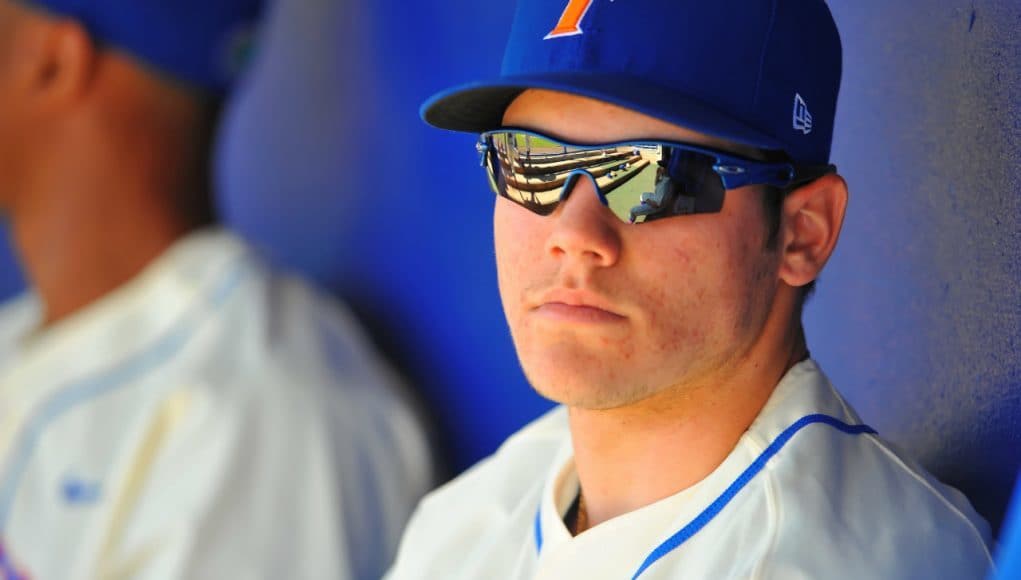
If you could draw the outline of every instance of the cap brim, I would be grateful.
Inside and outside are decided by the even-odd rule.
[[[782,149],[782,145],[774,138],[724,114],[699,100],[679,92],[632,77],[615,74],[546,73],[533,75],[508,76],[488,81],[474,82],[438,93],[423,104],[421,114],[423,120],[436,127],[456,131],[479,133],[500,128],[503,124],[504,112],[513,100],[525,90],[532,88],[554,90],[597,99],[630,109],[670,123],[723,139],[763,149]]]

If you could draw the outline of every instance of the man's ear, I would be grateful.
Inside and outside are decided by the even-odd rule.
[[[835,174],[828,174],[801,187],[786,196],[783,205],[783,216],[781,226],[781,262],[779,276],[790,286],[799,287],[815,280],[832,254],[837,242],[844,218],[848,199],[847,185],[843,178]]]
[[[44,107],[59,107],[73,102],[84,93],[92,80],[96,70],[98,52],[88,33],[82,25],[72,20],[61,20],[50,23],[42,33],[43,37],[38,44],[31,73],[31,89]]]

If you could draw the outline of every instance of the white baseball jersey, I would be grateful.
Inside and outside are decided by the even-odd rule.
[[[367,347],[352,319],[332,302],[296,280],[272,273],[242,241],[223,230],[197,232],[178,242],[132,281],[71,317],[41,331],[33,331],[39,313],[32,297],[18,299],[0,313],[0,578],[62,579],[377,579],[393,557],[403,524],[433,475],[421,430],[387,370]]]
[[[811,360],[795,365],[780,382],[763,410],[722,464],[699,483],[675,495],[602,523],[572,538],[561,520],[579,491],[565,409],[554,410],[510,438],[496,454],[426,498],[415,512],[389,580],[430,579],[698,579],[863,579],[982,578],[990,564],[987,526],[960,493],[943,485],[896,452],[862,423]]]

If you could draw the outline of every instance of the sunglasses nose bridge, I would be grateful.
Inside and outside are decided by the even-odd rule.
[[[601,203],[608,206],[608,202],[598,184],[596,177],[590,171],[583,169],[574,169],[568,175],[565,181],[559,198],[562,203],[565,200],[578,183],[579,179],[583,178],[587,178],[592,182],[593,189]]]

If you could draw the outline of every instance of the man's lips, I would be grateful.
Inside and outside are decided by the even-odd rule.
[[[597,295],[589,292],[578,290],[557,289],[544,294],[533,310],[541,316],[558,321],[580,323],[617,323],[627,320],[625,316],[617,312],[608,302]]]

